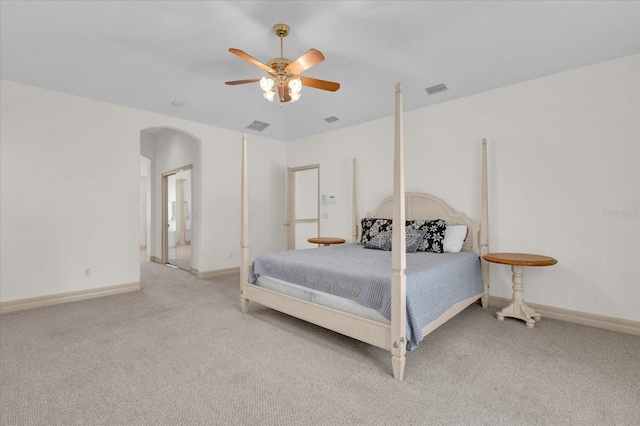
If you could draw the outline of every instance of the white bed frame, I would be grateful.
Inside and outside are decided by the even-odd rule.
[[[245,133],[242,144],[242,202],[240,298],[242,312],[247,313],[251,301],[356,339],[390,351],[392,355],[393,376],[398,380],[403,380],[406,357],[406,278],[405,274],[406,260],[405,229],[399,226],[392,235],[392,312],[390,325],[381,323],[293,297],[248,283],[250,259],[249,250],[247,163],[247,137]],[[387,198],[366,217],[392,217],[394,223],[403,223],[407,220],[416,219],[420,220],[445,219],[450,225],[463,224],[468,226],[468,234],[462,249],[475,252],[480,258],[484,291],[454,305],[422,330],[424,337],[480,298],[484,307],[488,306],[488,265],[481,257],[488,252],[488,214],[487,191],[486,138],[482,142],[482,200],[481,223],[472,222],[464,213],[456,212],[441,199],[427,194],[417,193],[404,193],[404,172],[402,98],[402,85],[396,84],[394,176],[394,195]],[[354,159],[354,188],[356,175]],[[354,224],[358,220],[354,214]],[[354,189],[354,212],[355,208],[355,193]]]

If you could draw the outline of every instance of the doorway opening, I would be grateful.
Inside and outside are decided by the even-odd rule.
[[[151,248],[151,232],[150,228],[152,211],[151,198],[151,159],[140,155],[140,241],[140,262],[147,262],[151,260],[150,250]]]
[[[317,247],[317,244],[308,243],[307,239],[320,236],[320,177],[319,164],[291,168],[288,168],[287,179],[287,223],[285,224],[287,236],[287,250]]]
[[[191,264],[192,200],[192,165],[187,165],[178,169],[163,173],[162,185],[163,189],[163,210],[162,255],[163,263],[191,272]]]
[[[147,261],[169,265],[170,261],[192,274],[198,275],[201,267],[200,207],[201,203],[201,140],[194,136],[180,129],[165,127],[151,127],[140,131],[141,179],[141,224],[140,228],[141,264]],[[169,190],[172,190],[171,205],[169,205]],[[181,185],[184,193],[178,201]],[[167,178],[175,174],[170,185]],[[188,170],[189,174],[182,176],[178,174]],[[144,188],[143,181],[146,181],[146,192]],[[169,237],[172,243],[169,251]],[[174,224],[169,220],[173,218]]]

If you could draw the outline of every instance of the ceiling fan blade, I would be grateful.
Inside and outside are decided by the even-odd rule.
[[[288,88],[284,86],[277,86],[278,88],[278,93],[280,101],[283,103],[291,101]]]
[[[274,70],[270,67],[242,51],[234,48],[230,48],[229,51],[234,54],[243,59],[251,63],[257,67],[269,73],[274,73]]]
[[[340,87],[339,83],[307,77],[301,76],[299,78],[304,86],[306,86],[329,91],[336,92]]]
[[[310,49],[297,59],[288,65],[285,70],[297,75],[320,62],[325,59],[324,55],[319,51],[315,49]]]
[[[250,83],[257,82],[261,80],[259,79],[247,79],[245,80],[241,80],[231,81],[225,82],[225,84],[230,85],[236,85]]]

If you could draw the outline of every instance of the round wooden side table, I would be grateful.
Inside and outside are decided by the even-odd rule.
[[[309,238],[307,241],[310,243],[318,244],[322,244],[324,246],[329,246],[333,244],[340,244],[345,243],[345,239],[340,238],[328,237],[318,237],[314,238]]]
[[[522,253],[490,253],[483,256],[483,259],[493,263],[511,265],[512,270],[513,294],[512,298],[513,302],[508,306],[504,308],[496,314],[498,320],[503,321],[505,317],[511,317],[520,319],[525,321],[528,328],[533,328],[536,322],[542,317],[531,308],[525,304],[523,297],[523,275],[525,266],[549,266],[557,264],[557,260],[551,257],[539,255]]]

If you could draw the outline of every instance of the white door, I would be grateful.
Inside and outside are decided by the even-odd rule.
[[[319,164],[288,169],[287,186],[287,222],[285,225],[287,232],[287,249],[317,248],[317,244],[312,244],[307,241],[308,238],[317,237],[320,235],[320,229],[319,210],[320,206],[319,199]]]

